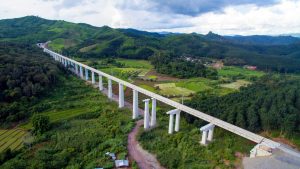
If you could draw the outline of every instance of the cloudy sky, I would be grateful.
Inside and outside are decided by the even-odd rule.
[[[210,31],[220,34],[226,35],[239,34],[243,35],[262,34],[267,34],[271,35],[293,33],[300,33],[300,0],[0,0],[0,19],[20,17],[28,15],[34,15],[49,19],[56,19],[74,22],[81,22],[99,26],[107,25],[116,28],[132,28],[149,31],[157,31],[180,32],[188,33],[195,32],[205,34]]]

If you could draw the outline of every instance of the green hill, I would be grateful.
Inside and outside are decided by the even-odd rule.
[[[224,59],[226,65],[242,65],[247,64],[256,66],[260,69],[269,70],[273,70],[281,72],[300,72],[300,45],[296,43],[285,45],[263,45],[247,43],[237,41],[233,41],[223,36],[217,35],[212,33],[204,35],[194,33],[190,34],[164,34],[164,35],[131,29],[114,29],[106,26],[100,27],[96,27],[86,24],[78,24],[62,21],[48,20],[33,16],[28,16],[20,18],[0,20],[0,41],[8,41],[34,43],[39,42],[43,42],[51,40],[49,47],[64,54],[69,55],[83,57],[118,57],[140,59],[147,59],[155,54],[162,52],[170,53],[175,57],[189,56],[195,58],[208,57],[213,58]]]

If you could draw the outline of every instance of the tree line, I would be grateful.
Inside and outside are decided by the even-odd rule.
[[[254,132],[275,130],[277,131],[281,131],[287,134],[292,134],[300,131],[300,82],[298,78],[294,77],[289,77],[281,75],[276,76],[274,75],[267,75],[250,86],[241,88],[240,92],[230,94],[223,96],[214,96],[208,93],[199,93],[192,98],[189,102],[188,105],[233,124]],[[192,122],[193,118],[189,117]]]

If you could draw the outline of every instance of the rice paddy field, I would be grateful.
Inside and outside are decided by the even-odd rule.
[[[18,128],[14,129],[0,130],[0,152],[2,152],[7,149],[10,148],[12,150],[17,150],[23,147],[23,138],[27,135],[27,131]]]

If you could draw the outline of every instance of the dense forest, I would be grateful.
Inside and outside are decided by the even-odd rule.
[[[59,70],[57,65],[47,56],[43,54],[41,50],[36,48],[29,45],[14,44],[8,43],[0,43],[0,112],[0,123],[2,124],[17,121],[29,116],[30,112],[25,108],[29,103],[32,104],[40,97],[47,92],[51,91],[51,87],[56,85],[59,79],[58,78]]]
[[[151,62],[154,66],[154,67],[159,73],[168,74],[176,77],[183,78],[198,77],[217,78],[217,72],[216,70],[205,67],[202,63],[188,61],[182,58],[177,58],[169,54],[164,53],[160,53],[155,55],[150,58]]]
[[[194,33],[190,34],[163,34],[153,33],[131,29],[114,29],[106,26],[100,27],[96,27],[85,24],[76,24],[63,21],[58,21],[48,20],[33,16],[4,20],[0,20],[0,33],[1,41],[19,41],[31,43],[50,41],[49,47],[66,55],[101,58],[110,57],[117,57],[141,59],[147,59],[152,56],[164,51],[176,54],[175,57],[179,58],[186,54],[196,58],[203,57],[222,59],[226,60],[227,65],[241,64],[256,65],[260,70],[277,71],[282,73],[289,72],[300,72],[300,47],[298,38],[280,36],[282,37],[257,36],[253,37],[227,37],[211,33],[204,35]]]
[[[284,132],[288,134],[299,133],[300,129],[300,83],[299,78],[280,75],[278,76],[273,76],[266,76],[259,80],[254,84],[247,87],[241,88],[240,92],[226,95],[221,97],[208,94],[210,93],[202,94],[198,94],[192,98],[188,105],[219,118],[254,132],[275,130]],[[193,121],[193,118],[189,119]]]

